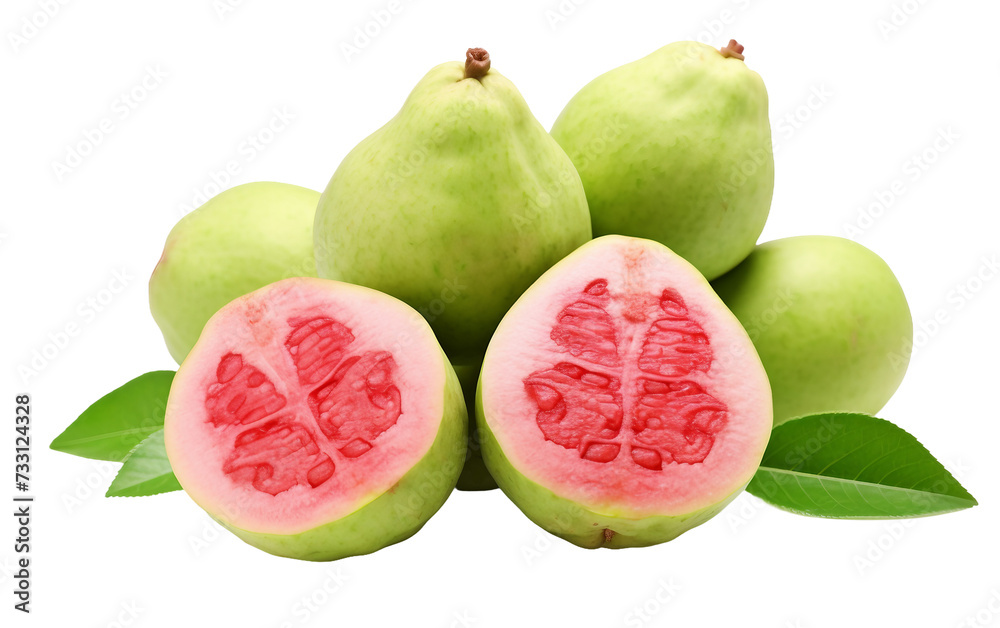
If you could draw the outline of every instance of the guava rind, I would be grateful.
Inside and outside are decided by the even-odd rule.
[[[724,57],[719,50],[697,42],[678,42],[666,46],[641,59],[612,70],[594,79],[572,98],[553,125],[551,133],[575,163],[584,185],[592,217],[594,237],[614,233],[657,240],[690,262],[710,280],[733,268],[752,251],[768,217],[773,189],[774,166],[767,93],[760,76],[738,59]]]
[[[217,521],[247,543],[274,555],[310,561],[331,561],[351,556],[367,554],[405,540],[415,534],[445,502],[457,482],[465,456],[467,433],[467,415],[458,380],[452,368],[448,366],[443,417],[436,438],[425,456],[390,490],[375,497],[348,516],[301,533],[287,535],[254,533],[228,524],[221,519]]]
[[[173,228],[167,238],[162,255],[149,280],[150,310],[163,335],[170,355],[180,364],[193,347],[206,323],[215,312],[234,299],[278,280],[295,276],[316,277],[312,232],[315,208],[320,196],[318,192],[294,185],[269,182],[256,182],[237,186],[219,194],[181,219]]]
[[[905,375],[912,345],[912,319],[904,293],[891,269],[879,256],[856,242],[833,236],[799,236],[762,243],[735,269],[713,282],[714,289],[746,328],[766,369],[772,387],[775,426],[797,416],[829,412],[877,413],[891,398]]]

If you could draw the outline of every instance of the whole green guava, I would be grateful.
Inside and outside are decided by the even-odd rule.
[[[481,356],[499,320],[522,292],[550,266],[591,238],[590,218],[582,184],[572,162],[532,114],[520,93],[511,82],[492,69],[485,49],[469,49],[465,65],[453,61],[433,68],[416,86],[397,115],[350,152],[333,175],[318,205],[314,230],[317,268],[321,277],[331,277],[380,290],[404,301],[426,316],[452,362],[466,364]]]
[[[182,218],[170,232],[161,257],[149,280],[149,297],[151,313],[162,333],[171,356],[180,364],[194,345],[208,319],[222,307],[234,299],[278,280],[298,276],[316,277],[313,249],[312,227],[319,193],[299,186],[270,182],[256,182],[237,186],[221,193]]]
[[[767,242],[757,247],[745,261],[712,284],[718,294],[743,324],[755,346],[771,382],[775,424],[806,414],[840,411],[874,414],[882,408],[898,388],[908,365],[912,340],[912,319],[904,293],[890,268],[879,256],[858,243],[843,238],[824,236],[799,236]]]
[[[594,235],[621,234],[658,240],[689,261],[710,280],[733,268],[752,251],[768,216],[773,188],[774,171],[767,93],[759,75],[746,67],[742,54],[743,47],[733,41],[721,50],[696,42],[674,42],[641,59],[608,72],[593,80],[570,100],[550,131],[573,161],[582,179],[592,216]]]

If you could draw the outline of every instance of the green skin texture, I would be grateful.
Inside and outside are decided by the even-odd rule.
[[[413,90],[398,115],[352,150],[335,172],[318,205],[314,229],[317,267],[321,277],[331,277],[383,291],[410,304],[427,318],[450,359],[466,365],[483,354],[492,332],[506,311],[529,285],[553,264],[592,237],[584,189],[571,161],[533,116],[515,86],[493,69],[480,79],[464,79],[464,65],[453,61],[432,69]]]
[[[312,561],[330,561],[357,555],[367,554],[404,540],[415,534],[443,504],[454,488],[465,460],[468,422],[465,404],[458,380],[452,368],[448,367],[448,379],[445,391],[444,415],[436,438],[425,456],[389,491],[383,493],[345,517],[299,534],[285,535],[255,533],[232,526],[220,518],[215,520],[247,543],[274,555]]]
[[[582,178],[592,216],[594,236],[620,234],[658,240],[689,261],[710,280],[733,268],[751,252],[766,222],[773,190],[774,168],[766,89],[760,77],[737,58],[725,58],[718,50],[697,42],[678,42],[664,47],[642,59],[610,71],[592,81],[571,99],[550,131],[575,164]]]
[[[516,504],[529,519],[547,531],[580,547],[591,549],[603,547],[613,549],[650,546],[668,541],[712,518],[742,492],[742,487],[717,504],[680,516],[659,516],[631,518],[625,514],[596,512],[560,496],[530,479],[515,468],[505,456],[485,420],[480,384],[476,398],[476,416],[484,460],[489,471],[502,491]],[[609,539],[604,530],[614,530]]]
[[[476,396],[479,374],[482,363],[481,359],[474,364],[468,365],[455,365],[454,367],[462,388],[468,412],[469,424],[468,450],[464,466],[456,487],[460,490],[473,491],[490,490],[498,488],[497,484],[490,474],[483,460],[476,421]]]
[[[269,182],[257,182],[238,186],[221,193],[181,219],[169,233],[162,255],[149,281],[149,298],[152,315],[162,333],[171,356],[180,364],[194,345],[208,319],[223,306],[238,297],[281,279],[298,276],[316,277],[313,249],[312,227],[319,192],[292,185]]]
[[[715,290],[748,331],[767,373],[772,389],[775,425],[805,414],[840,411],[873,414],[881,409],[897,389],[906,371],[912,339],[912,318],[900,284],[884,261],[865,247],[847,239],[824,236],[800,236],[772,241],[761,245],[734,270],[712,283]]]

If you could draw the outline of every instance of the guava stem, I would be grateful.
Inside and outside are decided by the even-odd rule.
[[[745,58],[743,54],[744,46],[738,43],[735,39],[731,39],[728,44],[720,49],[720,53],[725,57],[730,57],[743,61]]]
[[[480,79],[488,73],[491,64],[489,54],[484,48],[469,48],[466,55],[465,72],[465,78],[469,78]]]

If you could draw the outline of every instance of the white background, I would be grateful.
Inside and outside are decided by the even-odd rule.
[[[14,394],[31,392],[34,415],[34,612],[29,618],[11,610],[13,518],[0,523],[0,624],[20,626],[152,626],[545,625],[1000,626],[999,412],[997,408],[1000,284],[982,260],[999,254],[996,3],[895,0],[823,2],[752,0],[706,2],[516,1],[234,2],[68,2],[47,19],[40,1],[4,0],[2,12],[2,187],[0,251],[4,375],[0,403],[5,409],[2,468],[12,469]],[[456,493],[415,538],[372,555],[321,565],[274,558],[220,532],[182,492],[142,499],[104,499],[114,468],[48,450],[47,445],[87,404],[141,372],[175,367],[148,312],[146,282],[171,227],[230,159],[240,170],[223,187],[256,180],[284,181],[322,190],[340,160],[355,144],[390,118],[422,75],[439,62],[462,59],[467,46],[486,47],[496,68],[517,84],[543,125],[549,127],[567,100],[591,78],[676,40],[699,39],[719,46],[733,36],[746,46],[746,63],[763,76],[769,91],[777,173],[773,207],[762,241],[797,234],[847,234],[849,225],[862,225],[855,238],[888,260],[908,296],[918,331],[916,351],[903,386],[881,414],[915,434],[983,504],[966,512],[902,523],[815,520],[775,511],[746,494],[709,523],[659,547],[618,551],[578,549],[535,528],[501,493]],[[60,178],[52,167],[107,117],[113,127],[73,171]],[[398,12],[352,56],[342,49],[373,16],[391,6]],[[244,143],[267,127],[277,109],[293,119],[254,154]],[[55,351],[47,346],[74,322],[81,330]],[[52,356],[35,374],[25,374],[37,350]],[[141,86],[154,88],[123,109],[122,95]],[[10,499],[10,472],[3,472],[0,497]],[[880,194],[887,209],[867,210]],[[86,301],[109,298],[98,312]]]

